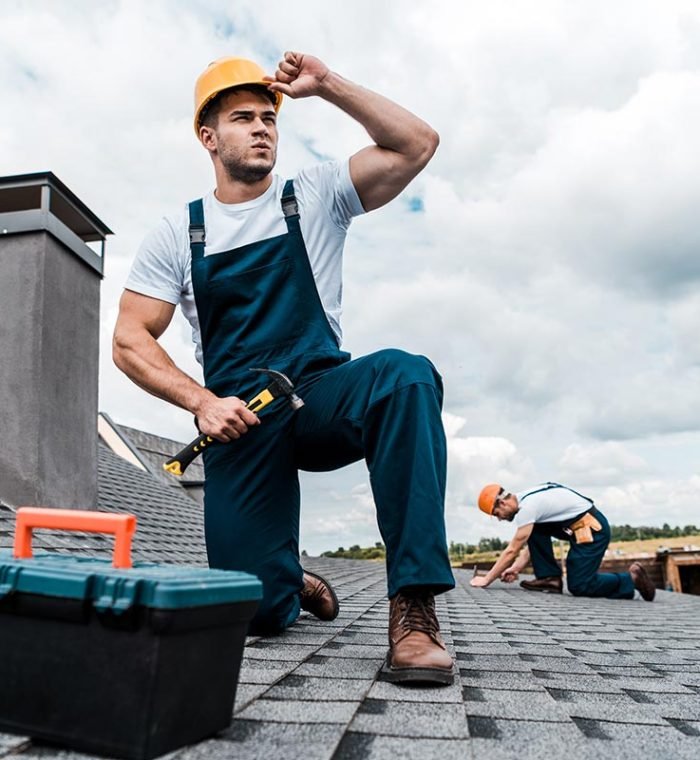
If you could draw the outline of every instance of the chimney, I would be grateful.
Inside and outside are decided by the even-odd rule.
[[[38,505],[72,508],[95,508],[97,503],[97,426],[100,281],[103,275],[105,237],[112,232],[51,172],[0,177],[0,501],[9,506]],[[96,243],[97,252],[86,243]]]

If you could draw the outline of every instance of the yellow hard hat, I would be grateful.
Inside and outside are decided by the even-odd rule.
[[[252,61],[246,59],[234,57],[223,57],[212,62],[198,78],[195,87],[195,108],[194,125],[195,133],[199,136],[200,119],[203,109],[217,94],[229,88],[249,84],[261,85],[265,87],[270,83],[263,80],[265,73],[259,65]],[[278,92],[270,92],[275,98],[275,111],[278,112],[282,101],[282,94]]]
[[[499,484],[487,484],[481,491],[478,498],[478,505],[480,509],[488,515],[492,515],[496,499],[503,489]]]

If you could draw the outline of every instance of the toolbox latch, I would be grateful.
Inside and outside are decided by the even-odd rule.
[[[111,611],[118,615],[127,611],[137,602],[140,594],[141,580],[125,578],[115,578],[105,577],[100,579],[97,587],[93,606],[99,612]]]

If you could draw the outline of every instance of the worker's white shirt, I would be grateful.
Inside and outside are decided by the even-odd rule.
[[[573,518],[591,508],[592,503],[565,487],[555,487],[539,491],[538,488],[546,488],[543,484],[515,494],[518,499],[520,508],[514,519],[515,524],[520,527],[534,523],[566,521]]]
[[[349,175],[349,161],[322,163],[301,171],[294,179],[294,188],[299,208],[301,229],[318,292],[330,325],[340,344],[342,336],[340,324],[342,289],[342,251],[351,218],[365,212]],[[202,363],[201,337],[192,287],[188,204],[176,214],[163,218],[157,227],[146,236],[138,251],[125,287],[130,290],[180,306],[191,327],[197,360]],[[204,215],[206,234],[205,256],[228,251],[252,243],[284,234],[288,229],[280,206],[285,180],[276,175],[266,193],[251,201],[237,204],[221,204],[210,191],[204,198]]]

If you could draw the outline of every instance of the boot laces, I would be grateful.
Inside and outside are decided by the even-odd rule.
[[[439,635],[439,624],[435,610],[434,598],[431,594],[406,596],[399,594],[397,600],[400,616],[398,624],[405,632],[412,631],[419,631],[425,633],[434,639]]]

